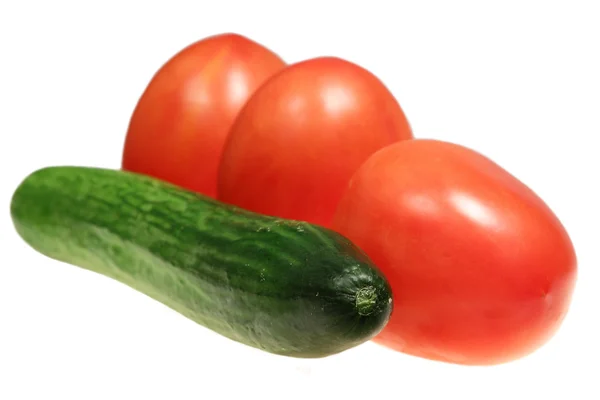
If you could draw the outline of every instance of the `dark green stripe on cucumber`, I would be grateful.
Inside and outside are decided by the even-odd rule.
[[[372,338],[384,328],[392,310],[391,290],[387,281],[362,251],[342,235],[319,226],[252,213],[146,176],[118,170],[66,166],[44,168],[28,176],[15,191],[11,205],[11,213],[16,230],[29,245],[46,256],[111,277],[157,300],[202,325],[231,339],[276,354],[297,357],[325,357],[356,346]]]

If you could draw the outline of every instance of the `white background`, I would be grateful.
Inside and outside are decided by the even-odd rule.
[[[20,1],[2,1],[0,8],[0,172],[0,399],[201,399],[244,398],[281,399],[541,399],[550,395],[576,399],[600,399],[598,382],[600,282],[598,246],[600,164],[596,139],[600,133],[600,14],[594,1],[420,1],[294,2],[228,1],[110,2]],[[399,99],[418,137],[434,137],[467,145],[494,159],[540,194],[563,221],[575,244],[579,260],[579,280],[572,309],[558,334],[538,352],[517,362],[489,368],[463,367],[427,361],[395,353],[369,343],[335,357],[310,361],[271,356],[219,337],[152,300],[107,278],[45,258],[27,247],[14,232],[9,213],[10,196],[22,178],[37,168],[59,164],[86,165],[118,168],[127,124],[135,103],[154,72],[179,49],[208,35],[231,31],[243,34],[273,49],[289,63],[322,55],[334,55],[356,62],[378,75]]]

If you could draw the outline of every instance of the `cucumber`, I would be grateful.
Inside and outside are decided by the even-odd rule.
[[[58,166],[41,169],[26,177],[16,190],[11,200],[11,214],[16,231],[34,249],[47,256],[112,278],[158,301],[207,328],[235,341],[278,355],[303,358],[325,357],[354,347],[374,337],[384,328],[392,311],[392,295],[389,283],[365,254],[345,237],[331,230],[304,222],[280,219],[247,211],[150,177],[125,171],[87,167]]]

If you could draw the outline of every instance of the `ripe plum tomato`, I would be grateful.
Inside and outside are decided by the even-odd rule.
[[[355,174],[339,205],[333,221],[333,228],[346,236],[362,248],[389,279],[394,295],[394,308],[389,324],[373,341],[402,352],[429,359],[465,365],[493,365],[516,360],[536,350],[552,337],[567,313],[576,281],[577,263],[573,245],[563,225],[547,205],[526,185],[488,158],[464,146],[436,140],[418,139],[394,144],[372,155]]]
[[[219,200],[253,211],[279,217],[305,221],[328,226],[342,193],[355,170],[375,151],[399,140],[412,138],[412,132],[404,112],[392,94],[376,76],[358,65],[336,57],[320,57],[293,64],[272,77],[253,94],[240,113],[232,128],[223,153],[219,174]]]
[[[216,197],[218,165],[226,137],[237,114],[250,95],[271,75],[284,68],[285,63],[279,56],[261,45],[241,35],[228,33],[206,38],[192,44],[176,54],[161,67],[151,80],[138,102],[131,118],[125,142],[122,160],[122,169],[152,176],[211,197]]]

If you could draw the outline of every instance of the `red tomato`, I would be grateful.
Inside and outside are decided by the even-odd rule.
[[[156,73],[138,102],[131,119],[125,143],[122,164],[123,169],[149,175],[216,198],[218,165],[225,140],[232,123],[243,105],[252,93],[270,76],[285,67],[285,63],[274,53],[257,43],[237,34],[223,34],[204,39],[187,47],[173,57]]]
[[[334,218],[333,228],[352,240],[367,253],[389,279],[394,293],[394,308],[390,322],[374,341],[402,352],[430,359],[469,365],[489,365],[511,361],[529,354],[548,340],[560,325],[568,309],[576,279],[576,256],[570,239],[560,221],[540,198],[520,181],[485,156],[462,146],[440,141],[419,139],[397,143],[377,152],[365,162],[353,177]]]
[[[240,113],[231,131],[223,154],[219,178],[219,199],[256,212],[325,225],[329,224],[342,193],[354,171],[373,152],[398,140],[412,138],[411,130],[402,109],[394,97],[379,79],[362,67],[338,58],[324,57],[304,61],[293,65],[272,77],[254,94]]]

